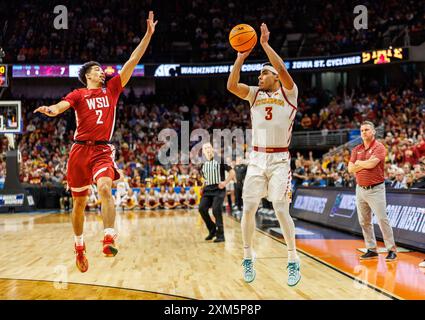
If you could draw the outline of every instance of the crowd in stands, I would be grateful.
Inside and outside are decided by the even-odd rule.
[[[147,188],[143,185],[137,188],[131,187],[126,178],[121,178],[123,179],[116,184],[116,190],[114,195],[114,199],[116,208],[127,209],[135,209],[135,208],[148,210],[163,209],[183,209],[196,208],[199,202],[199,194],[194,187],[186,187],[182,186],[176,187],[169,185],[167,188],[165,184],[158,188],[152,186]],[[101,202],[97,194],[96,186],[93,185],[90,190],[86,209],[89,210],[93,209],[99,211],[101,206]]]
[[[224,95],[201,96],[192,100],[172,95],[173,99],[162,95],[159,103],[156,96],[137,96],[132,91],[122,96],[117,106],[119,115],[116,119],[115,132],[113,142],[116,148],[116,163],[129,179],[130,187],[193,186],[199,186],[203,183],[196,164],[184,165],[180,164],[161,166],[158,157],[158,150],[162,145],[157,139],[160,131],[164,128],[174,129],[180,133],[181,121],[189,121],[191,130],[201,128],[211,131],[218,128],[243,129],[250,128],[250,115],[246,102]],[[332,96],[316,90],[306,91],[300,96],[298,112],[294,126],[295,130],[329,130],[341,128],[359,128],[360,123],[365,120],[373,121],[377,127],[384,127],[384,136],[381,141],[387,146],[386,173],[388,184],[398,188],[424,187],[425,169],[425,96],[422,78],[418,77],[411,85],[383,90],[357,90],[340,96]],[[48,118],[43,115],[33,113],[35,106],[54,103],[58,100],[39,100],[23,99],[24,134],[16,136],[22,157],[20,178],[23,183],[59,186],[64,185],[66,180],[65,174],[69,148],[72,143],[75,126],[74,112],[68,111],[56,118]],[[308,156],[293,155],[294,181],[298,185],[343,186],[353,186],[353,177],[347,173],[350,152],[347,148],[337,151],[332,150],[323,157],[314,159],[312,154]],[[3,136],[0,140],[0,180],[5,179],[5,152],[7,148],[7,139]],[[397,184],[400,174],[404,171],[403,180]],[[306,117],[311,118],[310,125],[306,124]]]
[[[391,45],[393,34],[387,34],[391,26],[400,30],[407,29],[412,40],[417,35],[423,39],[425,32],[425,9],[421,1],[404,1],[388,0],[368,1],[364,4],[368,11],[368,29],[355,30],[352,22],[356,16],[353,11],[358,2],[350,0],[331,1],[271,0],[264,2],[253,2],[238,0],[184,0],[160,1],[144,0],[140,1],[122,0],[80,2],[65,0],[60,3],[68,9],[68,29],[55,29],[52,24],[56,16],[52,9],[58,4],[53,1],[35,0],[26,3],[5,1],[0,3],[0,29],[4,31],[3,37],[0,41],[6,51],[6,63],[66,63],[93,60],[109,62],[126,60],[145,34],[147,12],[153,9],[159,22],[156,33],[143,59],[146,62],[191,62],[226,61],[235,59],[235,51],[229,46],[228,35],[232,27],[241,23],[246,23],[255,27],[258,33],[260,24],[266,21],[271,32],[271,44],[279,53],[285,45],[286,34],[299,34],[314,36],[314,44],[302,46],[302,56],[311,56],[335,54],[365,50],[378,49]],[[264,59],[264,54],[258,45],[250,57]],[[300,50],[293,52],[283,50],[286,56],[295,57]]]
[[[339,103],[333,98],[328,107],[322,108],[319,114],[329,114],[333,119],[329,125],[337,123],[342,128],[358,127],[359,120],[368,120],[384,128],[384,136],[379,140],[387,147],[387,155],[385,165],[386,182],[388,186],[401,189],[408,188],[425,188],[425,94],[422,79],[418,78],[410,88],[389,89],[385,92],[380,91],[375,94],[371,94],[355,99],[354,94]],[[355,183],[353,177],[347,171],[350,154],[350,150],[342,147],[339,151],[331,150],[321,159],[313,159],[312,152],[305,158],[299,153],[295,161],[294,179],[297,185],[314,186],[337,186],[352,187]],[[323,128],[327,128],[327,124]]]
[[[293,172],[293,181],[296,186],[308,186],[325,187],[327,186],[352,188],[356,185],[354,176],[348,173],[348,163],[350,159],[350,152],[347,148],[330,156],[320,159],[314,159],[311,154],[306,158],[302,155],[298,154],[295,161],[295,169]],[[385,170],[385,184],[390,188],[398,189],[425,188],[425,141],[423,136],[414,144],[407,148],[418,154],[417,160],[413,166],[410,162],[394,161],[393,157],[394,153],[390,152],[386,157]],[[381,140],[387,148],[391,146],[392,138],[388,137]],[[407,139],[400,145],[404,146],[411,139]]]

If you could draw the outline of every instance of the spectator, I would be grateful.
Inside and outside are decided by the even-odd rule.
[[[344,172],[343,176],[342,185],[343,187],[348,188],[354,188],[355,186],[355,181],[353,177],[347,172]]]
[[[416,167],[414,171],[414,183],[412,184],[412,188],[425,188],[425,172],[424,167]]]
[[[296,159],[295,161],[295,165],[296,167],[293,173],[293,178],[296,186],[302,185],[305,180],[307,180],[306,172],[302,163],[302,159]]]
[[[301,121],[301,125],[304,130],[308,130],[311,129],[312,125],[312,120],[309,116],[308,114],[304,114],[304,115]]]
[[[396,189],[405,189],[407,188],[406,181],[405,177],[404,170],[400,168],[397,168],[397,170],[395,174],[395,179],[391,185],[390,187]]]

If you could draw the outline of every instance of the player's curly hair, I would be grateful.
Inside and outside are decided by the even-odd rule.
[[[79,68],[78,77],[79,81],[85,85],[86,87],[87,85],[87,81],[85,75],[90,72],[90,71],[93,66],[97,66],[101,67],[100,63],[99,63],[95,61],[90,61],[85,63],[84,63],[80,69]]]

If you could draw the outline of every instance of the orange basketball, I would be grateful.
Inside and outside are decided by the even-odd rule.
[[[257,35],[254,29],[250,25],[244,24],[239,24],[233,28],[230,32],[229,37],[229,41],[231,45],[236,51],[241,52],[249,51],[251,49],[256,45],[257,41]]]

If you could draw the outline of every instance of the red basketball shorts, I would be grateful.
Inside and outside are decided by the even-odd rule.
[[[67,177],[68,185],[72,192],[72,196],[86,196],[91,185],[96,182],[101,177],[109,177],[114,181],[119,179],[120,175],[117,167],[114,161],[115,153],[115,147],[111,145],[102,145],[92,146],[77,144],[73,144],[69,155],[69,159],[67,167]]]

